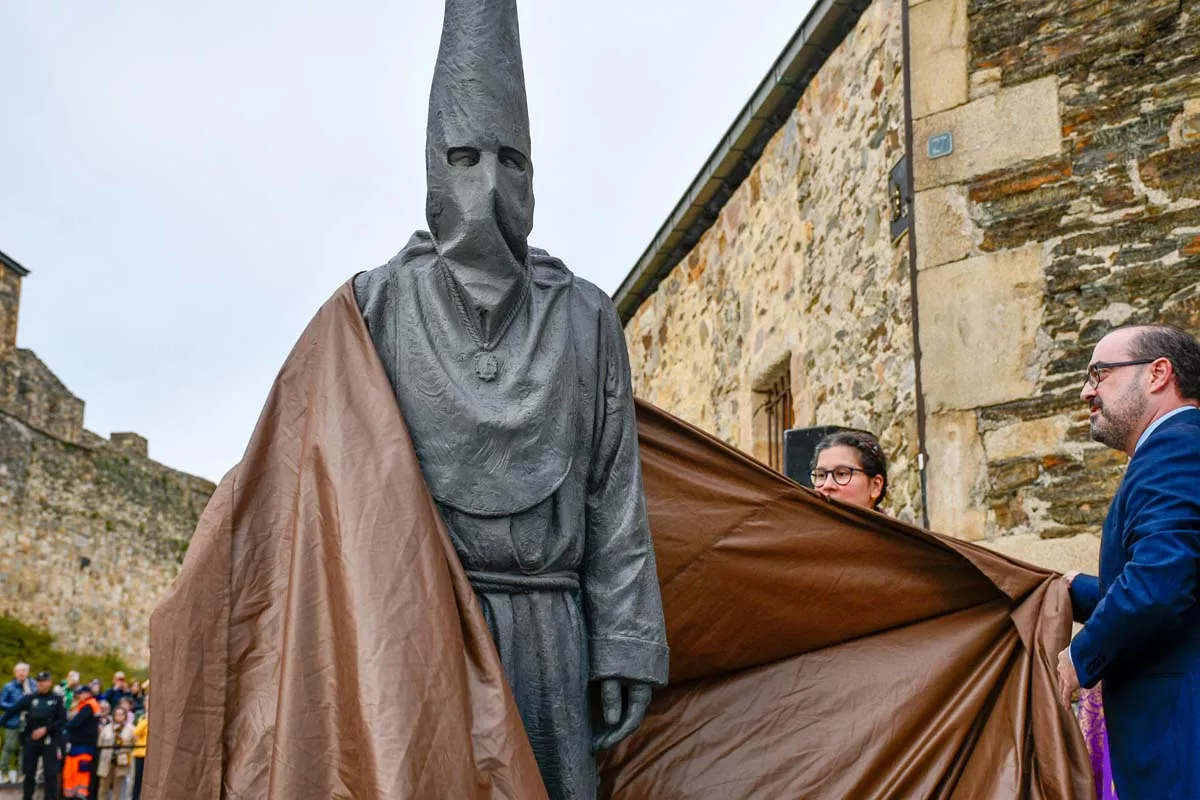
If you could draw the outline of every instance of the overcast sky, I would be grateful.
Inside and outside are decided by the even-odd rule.
[[[149,437],[152,458],[214,480],[239,460],[277,369],[313,312],[353,273],[386,262],[423,223],[425,106],[440,32],[442,4],[436,0],[327,2],[236,0],[196,2],[7,0],[0,11],[0,248],[32,271],[24,286],[18,343],[35,351],[73,392],[86,401],[86,426],[102,435],[129,429]],[[532,242],[562,258],[576,272],[611,293],[623,279],[808,11],[812,0],[520,0],[521,25],[531,116],[537,209]]]

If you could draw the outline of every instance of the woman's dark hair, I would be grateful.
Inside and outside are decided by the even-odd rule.
[[[877,509],[886,497],[888,489],[887,459],[876,437],[864,431],[845,430],[832,433],[824,437],[818,444],[815,450],[810,468],[815,468],[820,453],[833,447],[846,446],[858,451],[863,471],[870,477],[883,476],[883,488],[872,508]]]

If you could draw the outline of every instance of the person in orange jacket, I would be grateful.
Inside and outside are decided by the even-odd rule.
[[[76,800],[89,798],[89,790],[95,765],[99,732],[99,720],[101,713],[98,701],[93,697],[91,685],[82,685],[77,689],[75,705],[65,728],[67,751],[63,766],[63,795],[65,799]]]

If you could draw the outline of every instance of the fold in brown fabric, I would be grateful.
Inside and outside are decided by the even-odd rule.
[[[643,403],[638,410],[641,461],[672,655],[671,685],[655,697],[642,729],[603,758],[601,796],[625,799],[698,798],[1081,798],[1093,796],[1084,743],[1073,718],[1056,700],[1056,655],[1069,641],[1071,617],[1067,588],[1053,574],[962,541],[927,533],[871,511],[833,504],[676,418]]]
[[[1055,702],[1054,660],[1070,634],[1070,600],[1053,575],[963,542],[927,534],[871,512],[835,506],[659,410],[639,406],[641,456],[672,657],[672,685],[658,693],[641,730],[602,759],[602,796],[618,798],[1068,798],[1088,796],[1091,786],[1084,745],[1071,716]],[[323,800],[330,798],[545,798],[544,789],[477,603],[429,496],[397,405],[347,283],[317,314],[283,365],[240,466],[226,476],[203,515],[180,574],[151,619],[151,666],[154,684],[145,790],[148,798]]]
[[[546,798],[540,777],[481,612],[422,478],[400,411],[347,283],[318,312],[285,362],[273,386],[241,464],[223,479],[202,517],[180,573],[151,619],[151,672],[154,684],[144,792],[150,798],[212,800],[298,800],[426,798]]]

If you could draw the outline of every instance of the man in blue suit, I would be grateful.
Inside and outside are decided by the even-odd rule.
[[[1119,797],[1159,800],[1200,798],[1200,461],[1200,342],[1180,329],[1156,325],[1117,329],[1096,344],[1081,397],[1089,403],[1091,437],[1132,457],[1104,522],[1099,577],[1067,573],[1075,618],[1085,626],[1060,656],[1058,668],[1062,698],[1067,705],[1080,686],[1091,687],[1101,680],[1114,778]]]

